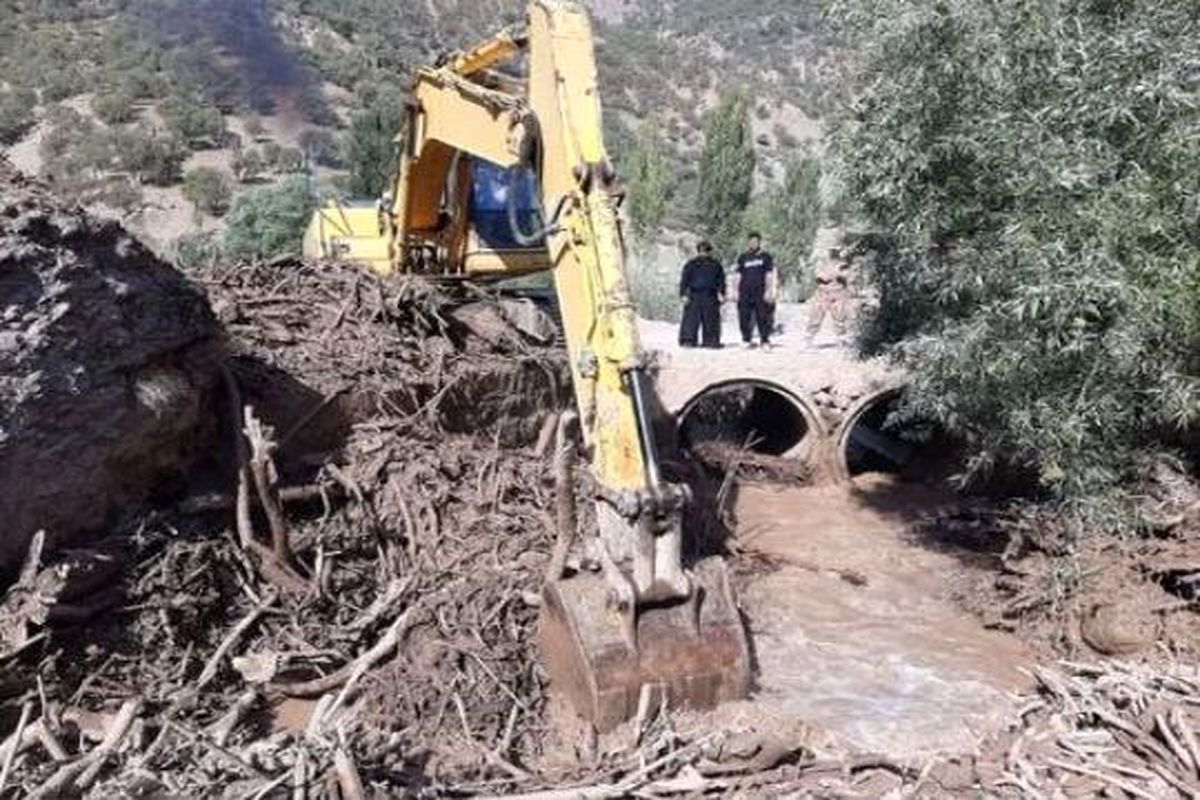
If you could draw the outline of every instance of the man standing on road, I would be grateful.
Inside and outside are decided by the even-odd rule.
[[[778,284],[772,255],[761,248],[761,235],[755,232],[750,234],[748,244],[750,248],[737,259],[735,292],[737,297],[739,323],[744,346],[751,349],[756,346],[753,335],[756,327],[762,346],[771,347],[770,336],[774,321],[774,306],[776,302]]]
[[[709,348],[721,348],[721,307],[726,295],[726,278],[724,269],[720,262],[713,257],[711,243],[702,240],[697,246],[697,256],[689,260],[683,268],[680,284],[680,294],[685,303],[679,337],[680,346],[695,347],[698,342],[698,332],[702,332],[703,346]]]
[[[834,323],[837,336],[842,337],[848,332],[848,307],[850,299],[850,259],[843,250],[835,248],[829,251],[829,258],[816,269],[816,287],[809,315],[807,335],[807,343],[811,346],[820,331],[826,315],[831,317]]]

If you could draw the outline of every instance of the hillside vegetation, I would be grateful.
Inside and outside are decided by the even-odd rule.
[[[230,252],[247,253],[247,239],[271,227],[269,257],[295,250],[299,240],[294,191],[265,189],[296,173],[307,173],[314,200],[323,195],[374,197],[382,192],[392,169],[395,135],[412,70],[521,20],[524,0],[438,0],[399,7],[391,0],[73,0],[51,4],[31,1],[10,4],[0,36],[0,62],[8,83],[0,93],[0,143],[21,146],[27,166],[93,207],[112,210],[185,264],[211,259],[229,238]],[[793,286],[802,288],[811,235],[771,227],[771,221],[793,216],[778,188],[820,149],[818,118],[828,104],[829,45],[814,4],[755,0],[661,3],[595,1],[594,10],[609,149],[630,190],[632,220],[640,253],[651,251],[666,229],[711,237],[731,256],[751,222],[778,234]],[[727,179],[705,181],[702,170],[727,160],[721,148],[706,150],[707,132],[723,129],[740,150],[744,182],[716,215],[705,199],[732,192]],[[675,254],[661,262],[641,257],[651,293],[642,292],[643,308],[675,313],[671,276],[678,267]],[[226,213],[248,192],[251,207],[291,209],[277,218]],[[737,97],[737,118],[723,118],[719,106]],[[256,226],[224,235],[224,228],[252,218]]]

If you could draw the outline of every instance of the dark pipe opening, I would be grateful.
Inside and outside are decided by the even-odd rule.
[[[902,390],[885,393],[867,401],[848,421],[841,443],[845,471],[850,478],[867,473],[897,474],[903,477],[922,477],[930,468],[934,459],[944,447],[944,436],[936,426],[926,421],[909,417],[901,412]]]
[[[733,383],[708,389],[691,402],[681,414],[680,442],[687,449],[704,442],[718,442],[745,448],[752,452],[772,456],[782,456],[791,452],[804,441],[809,432],[810,426],[802,409],[783,392],[764,385],[753,383]]]

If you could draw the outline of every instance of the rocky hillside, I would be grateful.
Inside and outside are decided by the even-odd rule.
[[[259,185],[277,183],[293,172],[306,173],[319,194],[363,194],[363,181],[355,179],[352,120],[370,114],[390,127],[412,69],[520,19],[524,0],[438,0],[400,5],[393,0],[66,0],[54,3],[14,0],[0,10],[0,142],[19,169],[45,177],[93,208],[121,218],[159,250],[201,252],[222,233],[225,213]],[[680,196],[693,196],[703,117],[723,91],[740,87],[749,90],[761,181],[780,180],[787,156],[819,140],[830,49],[813,0],[695,0],[659,3],[648,0],[589,0],[596,19],[609,141],[619,163],[642,124],[652,119],[666,142]]]

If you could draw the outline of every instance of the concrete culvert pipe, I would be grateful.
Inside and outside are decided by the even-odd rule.
[[[807,403],[781,387],[766,382],[753,380],[736,380],[707,387],[686,404],[679,415],[680,444],[686,448],[692,448],[704,442],[715,442],[741,447],[762,455],[802,459],[808,455],[820,434],[816,414]]]
[[[934,468],[934,463],[948,446],[942,433],[932,423],[900,418],[896,415],[904,394],[904,388],[892,388],[863,398],[847,414],[842,424],[837,441],[836,455],[838,468],[843,478],[850,479],[869,473],[895,474],[905,477],[919,477]]]

